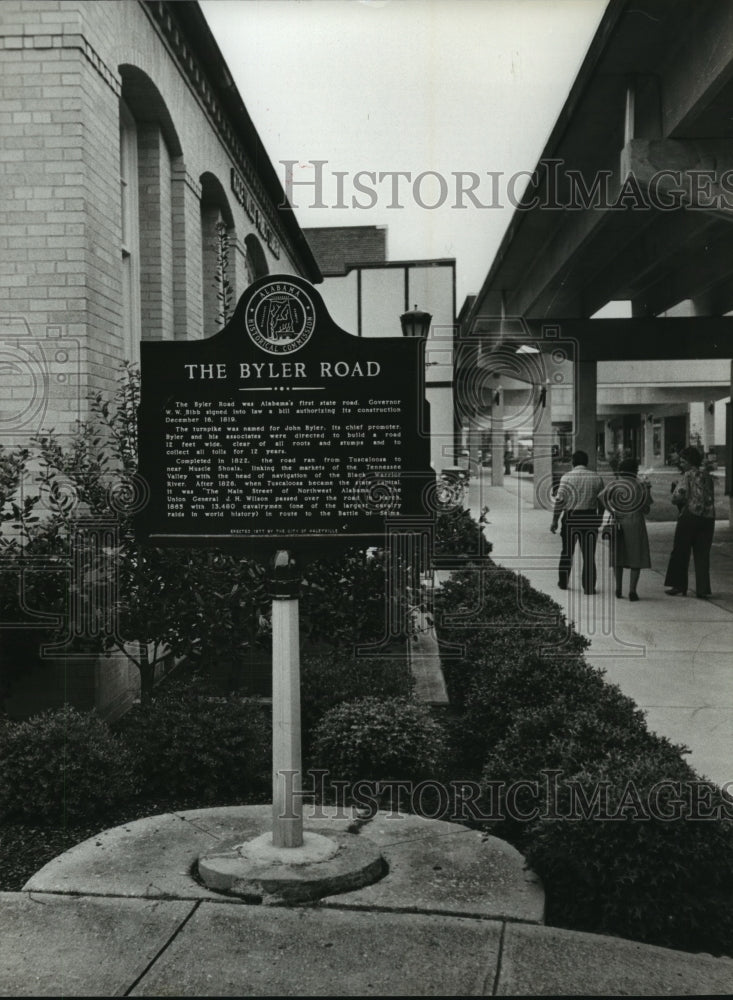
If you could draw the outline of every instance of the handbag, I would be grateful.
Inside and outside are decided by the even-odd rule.
[[[600,531],[602,539],[608,541],[621,536],[623,532],[622,525],[617,519],[611,510],[605,508]]]

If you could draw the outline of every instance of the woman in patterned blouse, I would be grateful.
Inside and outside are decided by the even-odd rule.
[[[709,472],[701,467],[702,456],[696,448],[688,447],[681,452],[679,462],[680,468],[683,474],[681,480],[674,486],[671,499],[679,511],[673,546],[665,579],[666,593],[673,596],[686,594],[688,585],[688,570],[691,551],[694,558],[697,598],[711,597],[710,572],[710,553],[715,525],[714,484]]]

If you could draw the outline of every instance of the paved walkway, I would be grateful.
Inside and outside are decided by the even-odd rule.
[[[579,552],[567,592],[557,588],[557,567],[561,539],[549,531],[551,514],[533,508],[531,478],[514,475],[506,478],[504,487],[490,487],[490,474],[471,482],[468,501],[475,516],[487,504],[490,508],[485,534],[493,544],[492,559],[525,575],[534,587],[552,596],[563,608],[569,621],[593,642],[587,657],[645,711],[650,728],[690,748],[689,761],[699,774],[722,785],[733,780],[733,534],[727,522],[717,522],[711,560],[712,600],[666,596],[663,582],[674,531],[674,522],[648,523],[653,569],[641,571],[638,603],[615,599],[613,573],[608,564],[608,544],[598,542],[598,594],[587,598],[580,587]],[[623,589],[628,594],[628,570]]]
[[[0,996],[261,996],[722,995],[733,992],[733,960],[683,953],[612,938],[548,928],[542,924],[544,896],[541,887],[511,846],[455,824],[379,814],[370,823],[359,823],[357,836],[371,839],[390,869],[380,882],[306,906],[251,905],[207,890],[192,876],[199,853],[259,831],[269,811],[261,807],[233,807],[153,817],[99,834],[53,861],[30,880],[24,892],[0,894]],[[323,834],[351,826],[347,819],[332,816],[306,821],[306,828]]]

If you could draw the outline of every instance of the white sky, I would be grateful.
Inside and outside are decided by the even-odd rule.
[[[299,161],[293,172],[296,179],[315,180],[314,160],[323,160],[323,208],[309,208],[315,198],[315,186],[293,188],[292,199],[300,225],[388,225],[388,259],[457,258],[457,304],[480,287],[512,214],[505,187],[513,172],[533,169],[563,104],[607,3],[601,0],[202,0],[201,6],[283,185],[287,184],[283,160]],[[455,171],[471,172],[481,177],[475,193],[482,205],[496,200],[487,171],[502,171],[498,198],[505,207],[477,208],[464,196],[462,209],[455,207]],[[411,180],[397,179],[399,208],[393,208],[392,179],[361,181],[376,192],[372,199],[353,186],[357,171],[410,171]],[[353,198],[373,208],[337,208],[336,171],[345,171],[342,200],[350,206]],[[445,190],[434,176],[420,181],[415,195],[412,181],[424,171],[435,171],[445,178]],[[443,197],[444,205],[433,210],[419,206],[417,198],[432,205]],[[526,181],[520,180],[515,190],[519,196]]]

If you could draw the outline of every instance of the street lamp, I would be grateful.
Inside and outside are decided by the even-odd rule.
[[[400,318],[403,336],[411,338],[427,338],[432,320],[432,315],[424,311],[418,309],[416,304],[412,311],[405,312]]]

